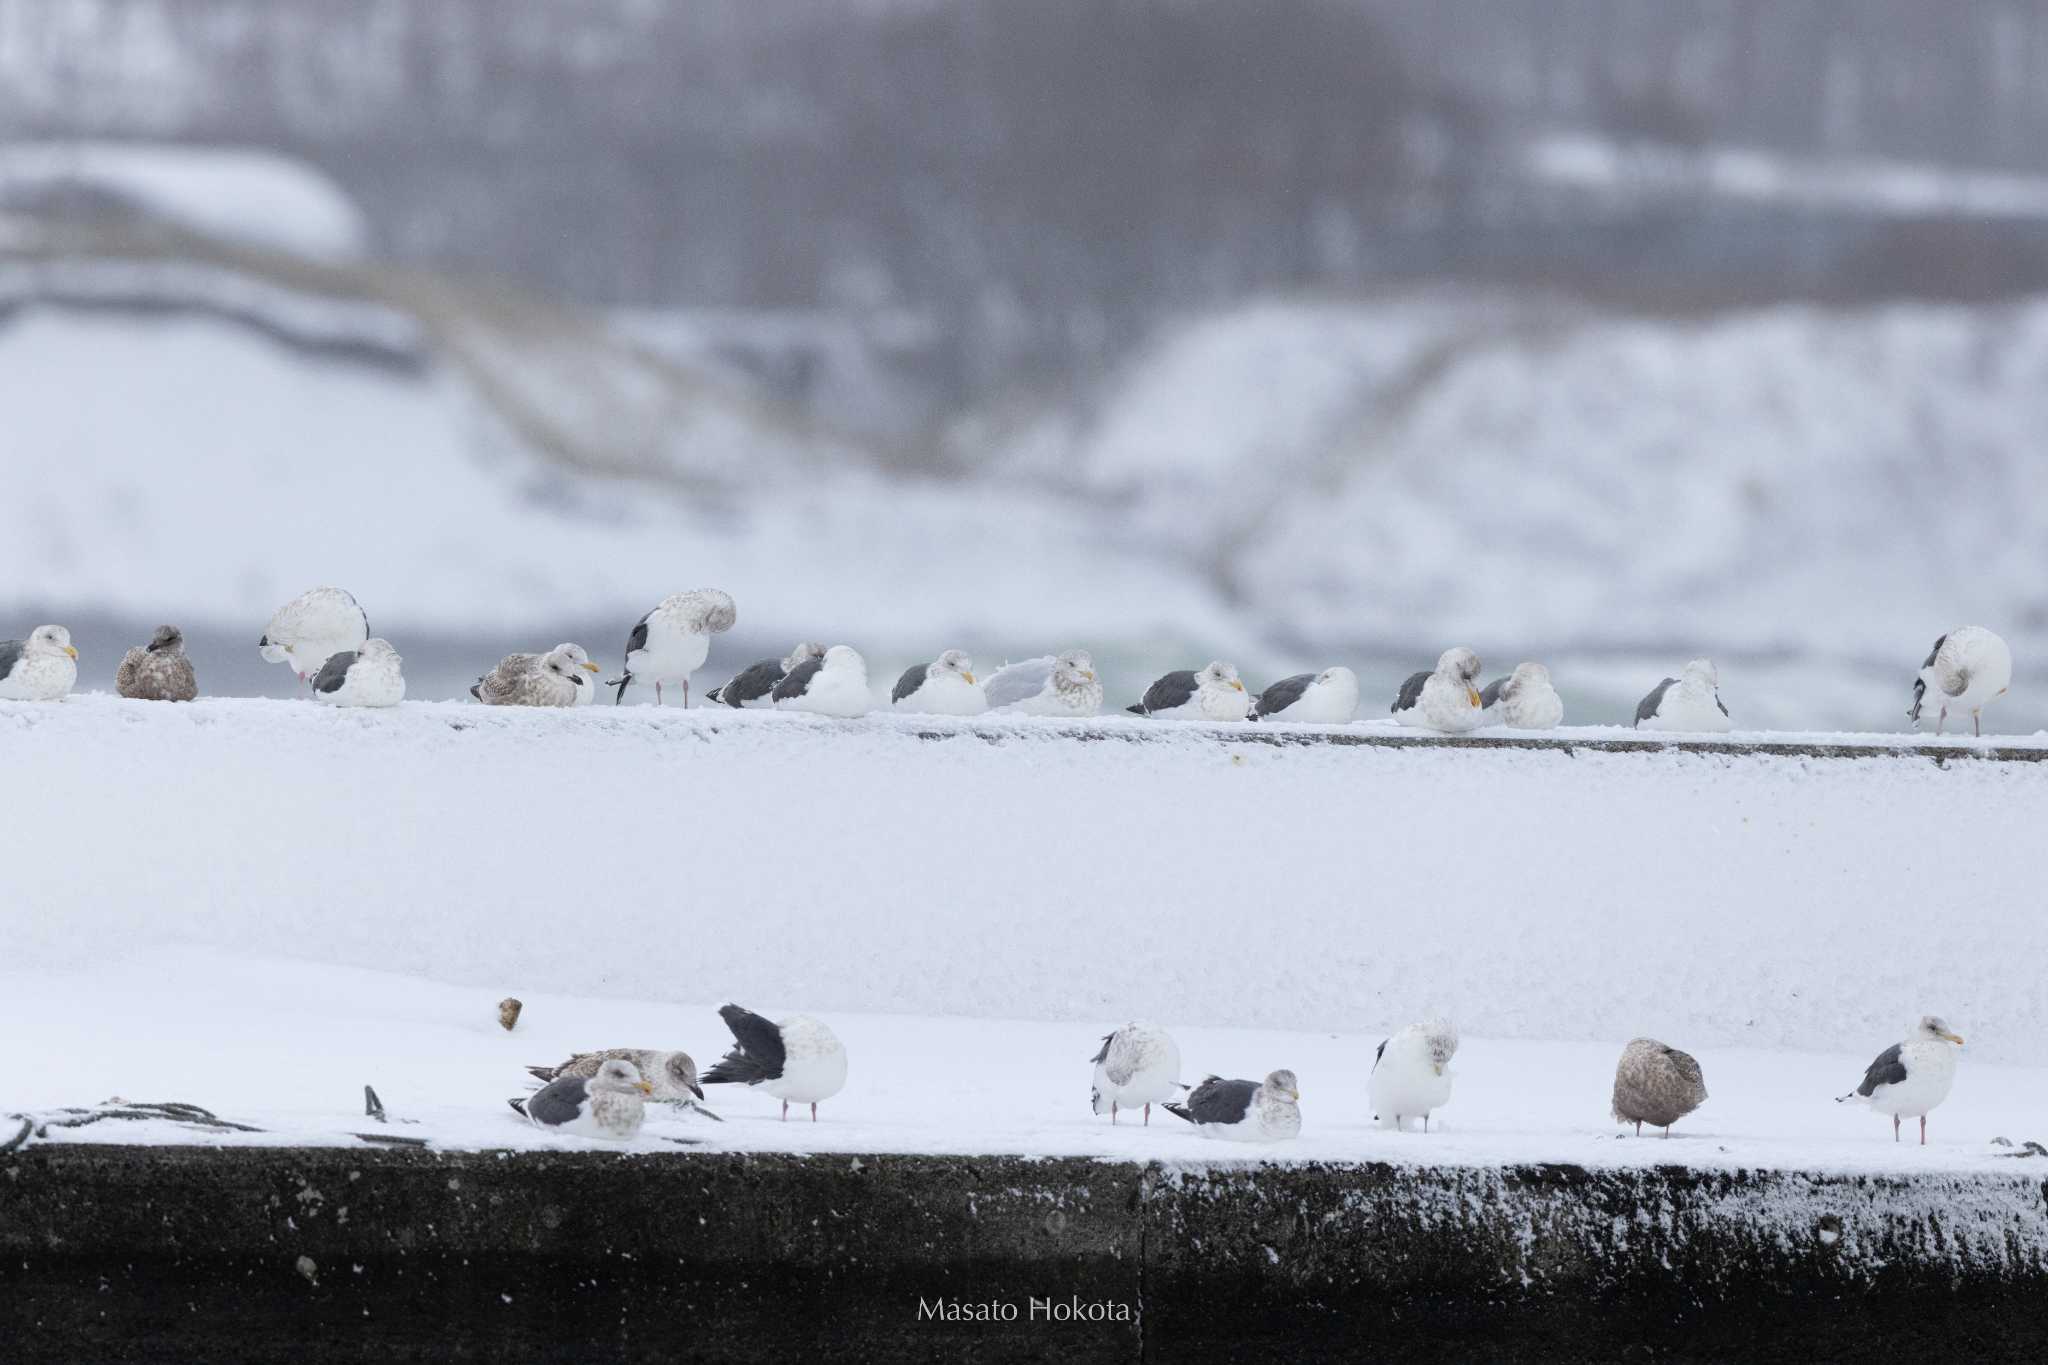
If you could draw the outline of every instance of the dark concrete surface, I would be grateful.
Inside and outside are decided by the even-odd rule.
[[[0,1157],[0,1361],[648,1360],[1747,1360],[2048,1358],[2048,1172],[1897,1178],[1525,1166],[1506,1170],[1305,1165],[1186,1167],[1018,1158],[458,1153],[411,1150],[135,1148],[45,1144]],[[988,1304],[1015,1319],[976,1322]]]

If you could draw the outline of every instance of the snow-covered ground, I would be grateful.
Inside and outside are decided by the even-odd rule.
[[[767,1101],[732,1098],[717,1143],[841,1142],[859,1149],[1119,1150],[1141,1141],[1195,1153],[1175,1131],[1104,1135],[1081,1104],[1095,1036],[1134,1015],[1180,1029],[1190,1072],[1300,1071],[1311,1118],[1302,1157],[1411,1151],[1410,1139],[1366,1134],[1362,1091],[1371,1048],[1391,1024],[1442,1009],[1467,1033],[1460,1097],[1436,1157],[1583,1159],[1622,1149],[1601,1117],[1614,1053],[1628,1037],[1651,1033],[1701,1056],[1715,1099],[1669,1153],[1738,1164],[1989,1160],[1988,1138],[2041,1136],[2048,1015],[2038,976],[2048,930],[2036,907],[2041,764],[1499,750],[1221,745],[1207,727],[1108,718],[1098,726],[1148,743],[1079,743],[1050,721],[935,722],[641,709],[520,712],[420,702],[393,712],[335,713],[300,702],[216,701],[174,707],[88,696],[57,705],[0,704],[0,742],[16,796],[0,832],[0,1035],[34,1042],[0,1051],[0,1110],[126,1098],[181,1099],[294,1132],[346,1130],[365,1082],[444,1141],[520,1140],[501,1104],[527,1063],[587,1045],[683,1046],[706,1062],[722,1048],[716,1003],[821,1013],[842,1027],[856,1062],[830,1138],[756,1123]],[[1881,1121],[1831,1104],[1918,1013],[1940,1012],[1971,1040],[1957,1096],[1934,1123],[1946,1157],[1895,1150]],[[933,1081],[918,1059],[958,1060],[962,1038],[992,1049],[986,1074]],[[506,993],[528,1001],[518,1034],[499,1035],[493,1005]]]

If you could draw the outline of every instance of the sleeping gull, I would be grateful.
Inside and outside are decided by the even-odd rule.
[[[1148,688],[1141,703],[1125,708],[1132,713],[1158,718],[1234,721],[1246,718],[1250,701],[1235,667],[1227,662],[1215,661],[1198,671],[1184,670],[1166,674]]]
[[[565,642],[546,654],[517,653],[506,656],[491,672],[480,678],[470,691],[483,704],[540,707],[570,707],[576,705],[584,691],[593,685],[581,676],[583,672],[599,672],[580,645]]]
[[[1103,1037],[1101,1050],[1091,1059],[1095,1066],[1091,1096],[1092,1110],[1097,1116],[1107,1111],[1115,1124],[1119,1108],[1143,1107],[1145,1124],[1149,1125],[1149,1110],[1152,1103],[1165,1101],[1182,1089],[1179,1080],[1181,1061],[1177,1043],[1165,1030],[1148,1023],[1133,1021]]]
[[[404,699],[406,687],[402,671],[402,658],[388,641],[380,637],[371,637],[358,650],[346,651],[330,656],[313,679],[313,693],[315,702],[341,707],[393,707]]]
[[[1837,1102],[1861,1101],[1878,1112],[1893,1117],[1895,1142],[1899,1140],[1900,1118],[1913,1115],[1919,1117],[1921,1145],[1926,1143],[1926,1115],[1948,1097],[1955,1077],[1956,1055],[1952,1048],[1962,1046],[1963,1038],[1950,1030],[1943,1019],[1936,1016],[1922,1016],[1909,1038],[1888,1048],[1871,1063],[1857,1089],[1838,1098]]]
[[[1228,1080],[1210,1074],[1181,1104],[1165,1103],[1165,1109],[1192,1123],[1203,1136],[1223,1140],[1247,1142],[1270,1142],[1294,1138],[1301,1132],[1298,1083],[1292,1070],[1275,1070],[1261,1084],[1242,1079]]]
[[[567,1077],[593,1077],[606,1061],[622,1060],[632,1063],[651,1087],[648,1097],[717,1117],[698,1103],[703,1097],[696,1064],[687,1052],[628,1048],[615,1048],[594,1052],[580,1053],[555,1066],[528,1066],[528,1073],[545,1083]]]
[[[798,662],[774,688],[772,695],[777,708],[840,717],[862,716],[870,709],[873,699],[869,690],[865,659],[856,651],[847,645],[835,645],[825,651],[822,657]]]
[[[1299,674],[1274,683],[1258,696],[1253,707],[1253,718],[1324,724],[1345,724],[1355,719],[1359,700],[1359,686],[1355,673],[1347,667],[1335,666],[1314,674]]]
[[[1447,1019],[1436,1017],[1403,1027],[1379,1045],[1369,1083],[1369,1097],[1377,1120],[1384,1126],[1402,1129],[1407,1119],[1420,1116],[1427,1133],[1430,1114],[1450,1101],[1453,1077],[1448,1067],[1460,1044],[1456,1027]]]
[[[0,641],[0,700],[56,700],[66,695],[76,683],[78,651],[71,645],[68,629],[59,625],[42,625],[34,629],[26,641]]]
[[[701,589],[669,595],[638,621],[627,641],[623,675],[605,684],[616,688],[615,704],[622,702],[627,687],[636,682],[653,683],[659,706],[663,682],[681,682],[685,709],[689,704],[689,679],[708,657],[710,635],[730,630],[736,621],[736,606],[731,596],[719,589]]]
[[[1635,727],[1640,730],[1723,733],[1731,729],[1729,712],[1718,696],[1718,673],[1713,663],[1706,659],[1694,659],[1686,664],[1679,678],[1666,678],[1640,702],[1636,713]]]
[[[904,711],[953,715],[976,715],[988,710],[988,700],[982,687],[975,681],[970,657],[958,649],[947,649],[929,664],[912,666],[902,674],[892,692],[892,707]]]
[[[1984,705],[2007,691],[2012,675],[2012,655],[2003,638],[1984,627],[1962,626],[1937,639],[1914,684],[1910,718],[1918,728],[1925,694],[1932,687],[1939,705],[1936,735],[1941,733],[1948,712],[1970,713],[1974,734],[1981,735],[1980,712]]]
[[[1413,673],[1403,684],[1390,710],[1398,724],[1449,732],[1464,732],[1485,724],[1485,715],[1476,683],[1482,665],[1477,654],[1467,647],[1454,647],[1443,652],[1434,671]]]
[[[707,694],[710,701],[736,709],[751,707],[762,708],[773,706],[773,691],[791,669],[808,660],[823,658],[825,646],[804,642],[799,644],[782,660],[769,659],[756,662]]]
[[[321,587],[309,590],[277,610],[259,642],[259,651],[266,662],[289,662],[300,680],[308,682],[330,655],[357,648],[370,636],[366,615],[349,592],[335,587]]]
[[[1626,1046],[1618,1062],[1612,1092],[1612,1113],[1618,1121],[1635,1123],[1638,1136],[1645,1122],[1662,1128],[1668,1140],[1671,1125],[1699,1107],[1708,1097],[1699,1063],[1691,1056],[1651,1038],[1636,1038]]]
[[[1505,723],[1509,728],[1543,730],[1555,728],[1562,722],[1563,705],[1553,686],[1548,669],[1540,663],[1525,662],[1516,666],[1511,675],[1494,681],[1481,690],[1480,696],[1487,723]]]
[[[157,628],[148,645],[129,649],[117,669],[116,690],[121,697],[140,700],[193,701],[197,695],[195,671],[185,653],[182,633],[175,626],[165,625]]]
[[[991,709],[1034,715],[1061,717],[1090,717],[1099,713],[1105,692],[1097,678],[1091,654],[1082,650],[1070,650],[1057,655],[1047,655],[1007,664],[985,679],[985,692]]]
[[[644,1097],[653,1089],[630,1060],[606,1060],[591,1078],[576,1076],[555,1079],[524,1099],[512,1098],[507,1103],[537,1126],[550,1131],[623,1141],[635,1137],[644,1121]]]
[[[827,1025],[802,1013],[776,1023],[732,1003],[718,1011],[737,1040],[734,1047],[702,1077],[704,1084],[736,1083],[756,1087],[782,1100],[782,1119],[786,1121],[790,1102],[809,1103],[815,1123],[818,1103],[842,1091],[847,1076],[847,1051]]]

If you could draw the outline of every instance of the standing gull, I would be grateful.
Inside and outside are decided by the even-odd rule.
[[[1708,1097],[1699,1063],[1691,1056],[1651,1038],[1636,1038],[1626,1046],[1618,1062],[1612,1092],[1612,1113],[1618,1121],[1635,1123],[1638,1136],[1645,1122],[1662,1127],[1668,1140],[1672,1123],[1697,1109]]]
[[[1525,662],[1516,666],[1511,675],[1488,684],[1480,693],[1487,724],[1503,723],[1511,728],[1541,730],[1556,728],[1562,721],[1563,705],[1552,684],[1548,669],[1540,663]]]
[[[828,1026],[813,1017],[800,1014],[776,1023],[734,1004],[726,1004],[719,1012],[736,1039],[735,1046],[702,1077],[704,1084],[736,1083],[756,1087],[782,1100],[782,1119],[786,1122],[790,1102],[809,1103],[815,1123],[818,1103],[842,1091],[847,1073],[846,1050]]]
[[[371,637],[359,650],[347,651],[330,656],[313,680],[313,694],[315,702],[340,707],[393,707],[404,699],[406,687],[402,671],[402,659],[388,641],[380,637]]]
[[[197,694],[195,673],[185,653],[183,635],[176,626],[166,625],[157,628],[148,645],[130,648],[117,669],[116,690],[121,697],[140,700],[193,701]]]
[[[1453,1076],[1448,1067],[1460,1044],[1456,1027],[1447,1019],[1436,1017],[1405,1026],[1380,1044],[1369,1082],[1369,1096],[1377,1120],[1384,1126],[1402,1129],[1409,1118],[1421,1117],[1426,1134],[1431,1112],[1450,1101]]]
[[[1216,660],[1199,671],[1185,670],[1170,673],[1155,681],[1148,689],[1141,703],[1125,708],[1131,713],[1157,718],[1232,721],[1245,720],[1251,701],[1234,665]]]
[[[1091,655],[1084,650],[1070,650],[1057,655],[1047,655],[1004,665],[985,680],[985,692],[991,709],[1034,715],[1061,717],[1090,717],[1099,713],[1105,692],[1097,677]]]
[[[599,670],[579,644],[564,643],[545,654],[517,653],[506,656],[491,672],[480,678],[470,691],[483,704],[540,707],[570,707],[576,705],[589,682],[580,675],[585,671],[596,674]]]
[[[34,629],[26,640],[0,641],[0,700],[57,700],[69,693],[76,681],[78,652],[71,644],[68,629],[60,625],[45,624]]]
[[[1253,707],[1253,718],[1324,724],[1345,724],[1355,719],[1359,700],[1359,686],[1355,673],[1347,667],[1335,666],[1314,674],[1299,674],[1274,683],[1258,696]]]
[[[1694,659],[1686,664],[1679,678],[1666,678],[1640,702],[1634,723],[1637,729],[1669,732],[1724,733],[1731,729],[1729,713],[1717,694],[1718,676],[1716,666],[1708,659]]]
[[[651,1087],[649,1098],[675,1104],[717,1117],[698,1103],[703,1097],[696,1064],[687,1052],[629,1048],[614,1048],[601,1051],[576,1054],[556,1066],[528,1066],[528,1073],[545,1083],[567,1077],[593,1077],[607,1061],[621,1060],[632,1063]]]
[[[1192,1123],[1203,1136],[1214,1139],[1247,1142],[1270,1142],[1295,1138],[1301,1131],[1298,1082],[1292,1070],[1275,1070],[1261,1083],[1241,1079],[1227,1080],[1211,1074],[1191,1092],[1184,1104],[1166,1103],[1165,1109]]]
[[[1454,647],[1443,652],[1434,671],[1414,673],[1404,682],[1390,710],[1398,724],[1455,733],[1478,728],[1486,719],[1476,682],[1482,666],[1479,657],[1470,648]]]
[[[1940,1016],[1922,1016],[1909,1038],[1886,1049],[1870,1064],[1860,1085],[1851,1093],[1838,1097],[1837,1103],[1859,1101],[1893,1118],[1895,1142],[1899,1140],[1901,1117],[1916,1116],[1920,1119],[1920,1144],[1926,1145],[1926,1115],[1948,1097],[1957,1070],[1954,1048],[1963,1045],[1963,1038],[1951,1031]]]
[[[977,715],[987,710],[989,704],[984,690],[976,681],[969,656],[957,649],[947,649],[929,664],[912,666],[902,674],[892,692],[892,704],[897,710],[948,715]]]
[[[774,688],[772,696],[778,708],[841,717],[856,717],[864,714],[871,708],[872,696],[869,690],[865,659],[856,651],[847,645],[835,645],[825,651],[822,657],[799,662]]]
[[[689,704],[689,679],[708,657],[710,635],[730,630],[736,621],[736,606],[731,596],[719,589],[701,589],[669,595],[638,621],[627,641],[623,675],[605,684],[616,688],[615,704],[622,703],[626,688],[635,682],[653,683],[659,706],[664,682],[681,682],[686,710]]]
[[[1182,1088],[1178,1080],[1181,1063],[1178,1045],[1167,1031],[1148,1023],[1133,1021],[1103,1037],[1101,1050],[1091,1059],[1095,1066],[1091,1100],[1093,1114],[1108,1112],[1115,1124],[1119,1108],[1143,1107],[1145,1124],[1149,1125],[1150,1104],[1166,1101]]]
[[[1931,686],[1939,704],[1936,734],[1941,733],[1947,714],[1968,712],[1973,722],[1973,734],[1981,735],[1980,713],[1984,705],[2007,691],[2012,675],[2011,649],[2001,637],[1984,627],[1962,626],[1937,639],[1915,681],[1909,717],[1918,728],[1924,697]]]
[[[300,679],[308,682],[331,655],[358,648],[369,636],[366,615],[351,594],[341,588],[321,587],[309,590],[277,610],[258,644],[261,655],[267,662],[288,662]]]
[[[557,1078],[525,1098],[508,1099],[508,1104],[538,1127],[551,1131],[623,1141],[636,1136],[644,1120],[644,1098],[653,1089],[630,1060],[606,1060],[589,1079],[577,1076]]]
[[[707,694],[709,701],[736,709],[773,707],[773,690],[791,670],[807,660],[823,658],[825,646],[802,641],[784,658],[758,661]]]

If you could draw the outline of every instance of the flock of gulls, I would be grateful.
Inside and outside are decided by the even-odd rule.
[[[390,707],[406,696],[401,657],[386,639],[370,636],[367,615],[350,592],[323,586],[302,594],[278,610],[257,644],[264,660],[289,664],[317,702],[340,707]],[[1105,696],[1089,653],[1077,649],[1006,664],[983,679],[965,652],[951,648],[901,674],[890,691],[890,706],[899,711],[965,716],[996,712],[1075,718],[1099,715]],[[1480,656],[1462,645],[1444,651],[1432,670],[1415,672],[1402,683],[1389,709],[1398,723],[1446,734],[1493,726],[1545,731],[1561,724],[1565,710],[1545,665],[1529,661],[1482,685]],[[1356,674],[1343,665],[1291,676],[1252,694],[1230,662],[1160,676],[1127,711],[1143,717],[1227,722],[1263,720],[1345,725],[1356,718],[1361,699]],[[634,685],[653,687],[657,705],[674,686],[689,706],[691,679],[708,659],[711,636],[730,630],[738,619],[734,599],[717,588],[672,593],[636,622],[626,639],[620,676],[603,681],[616,705]],[[851,646],[799,643],[786,657],[753,662],[707,694],[710,702],[734,708],[773,708],[849,718],[873,709],[866,659]],[[1936,640],[1914,682],[1909,717],[1917,727],[1927,706],[1936,708],[1936,733],[1966,713],[1980,736],[1982,708],[2010,687],[2013,657],[2004,639],[1984,627],[1963,625]],[[476,701],[495,706],[575,707],[595,700],[602,670],[580,644],[566,642],[544,652],[508,654],[469,689]],[[1692,659],[1642,698],[1633,717],[1637,730],[1725,734],[1732,726],[1711,659]],[[43,624],[23,640],[0,641],[0,700],[58,700],[76,684],[78,655],[64,626]],[[196,699],[199,687],[179,629],[166,624],[122,659],[116,689],[123,698],[176,701]]]

